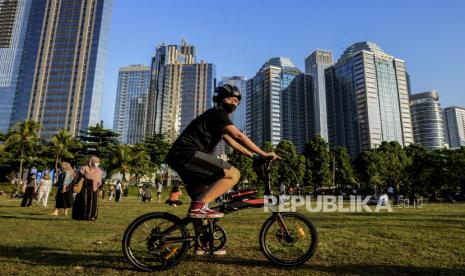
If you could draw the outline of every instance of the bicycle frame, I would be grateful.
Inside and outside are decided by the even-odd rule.
[[[247,200],[235,203],[237,204],[232,203],[235,208],[229,209],[225,209],[223,213],[228,214],[242,209],[257,208],[262,208],[265,204],[269,204],[268,206],[271,210],[272,214],[275,218],[281,228],[288,237],[290,234],[280,213],[274,204],[271,204],[263,199],[263,202],[251,200]],[[271,171],[270,166],[271,162],[267,161],[265,165],[266,172],[265,191],[265,196],[269,196],[272,195],[271,184]],[[200,219],[195,218],[187,217],[181,219],[180,225],[186,227],[190,223],[196,223],[194,222]],[[185,239],[177,238],[168,238],[169,243],[190,241],[195,241],[195,235],[194,237],[184,238]],[[218,219],[205,219],[208,221],[211,233],[213,233],[213,230],[215,223]],[[179,227],[179,224],[170,227],[163,232],[167,234]],[[211,209],[217,210],[221,209],[224,203],[214,207]]]

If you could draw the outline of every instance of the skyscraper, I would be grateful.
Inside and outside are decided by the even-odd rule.
[[[285,139],[290,140],[295,144],[299,152],[303,151],[304,146],[314,135],[313,101],[312,88],[312,77],[301,72],[290,59],[284,57],[272,58],[265,63],[254,77],[247,81],[247,132],[255,143],[260,145],[269,140],[273,145],[277,145],[280,141]]]
[[[2,0],[0,3],[0,95],[1,99],[0,104],[0,132],[7,132],[10,124],[10,120],[14,99],[18,77],[26,32],[28,19],[31,6],[31,1],[6,1]]]
[[[99,122],[101,98],[103,91],[103,79],[108,39],[112,0],[68,0],[64,1],[46,0],[33,0],[28,24],[15,99],[11,124],[19,121],[34,120],[42,125],[40,136],[48,140],[60,129],[69,131],[72,135],[76,135]]]
[[[120,134],[120,141],[127,144],[135,144],[143,140],[145,136],[146,117],[147,109],[147,98],[150,81],[150,67],[142,65],[132,65],[127,67],[121,67],[119,71],[117,93],[114,118],[113,128],[116,133]]]
[[[413,129],[415,142],[424,146],[429,149],[439,149],[445,146],[443,123],[443,116],[439,100],[439,95],[437,91],[432,91],[415,94],[410,96],[410,105]]]
[[[346,147],[352,158],[356,157],[361,151],[370,149],[379,145],[384,141],[398,141],[403,147],[413,142],[413,135],[411,122],[405,62],[387,54],[377,45],[372,42],[359,42],[347,48],[336,64],[326,69],[327,110],[328,116],[329,144],[333,146],[338,145]]]
[[[326,94],[325,73],[325,69],[329,67],[334,64],[331,52],[322,50],[316,50],[309,56],[305,60],[305,72],[313,77],[313,98],[314,110],[315,132],[328,142],[327,110],[326,112]]]
[[[465,108],[461,107],[454,106],[452,107],[448,107],[444,109],[444,121],[445,135],[447,139],[450,148],[453,149],[459,148],[465,146]]]
[[[155,56],[152,59],[150,88],[148,98],[147,129],[147,135],[160,134],[165,134],[169,141],[174,141],[187,124],[199,115],[212,106],[212,97],[216,81],[216,69],[214,64],[204,62],[196,63],[195,48],[184,40],[180,45],[167,45],[163,44],[157,48]]]

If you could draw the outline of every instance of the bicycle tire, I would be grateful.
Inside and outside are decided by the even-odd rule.
[[[268,245],[266,240],[267,234],[271,227],[276,221],[276,214],[271,217],[264,223],[260,232],[259,238],[260,248],[263,253],[267,259],[277,266],[286,267],[296,266],[301,265],[308,261],[312,256],[317,248],[318,242],[318,236],[317,231],[310,219],[303,215],[299,213],[280,213],[284,221],[286,221],[286,217],[292,217],[306,225],[311,235],[310,243],[307,250],[303,254],[297,258],[293,260],[283,260],[274,255],[271,251]]]
[[[177,265],[185,256],[189,248],[190,242],[187,241],[179,243],[182,244],[179,249],[177,247],[171,251],[167,249],[168,243],[160,244],[160,238],[164,235],[156,228],[150,229],[150,234],[146,238],[147,253],[150,258],[152,255],[154,260],[159,259],[161,264],[155,265],[136,256],[131,245],[134,233],[144,225],[144,223],[155,220],[166,221],[169,227],[176,226],[173,231],[179,230],[180,237],[186,239],[190,237],[189,232],[185,226],[181,224],[181,219],[172,214],[163,212],[154,212],[145,214],[135,219],[127,228],[123,236],[122,245],[123,253],[130,264],[140,270],[149,272],[169,269]],[[164,246],[162,250],[169,251],[164,257],[160,251],[160,246]],[[163,260],[172,253],[174,257],[170,257],[167,261]],[[135,244],[134,246],[141,245],[143,244]],[[157,252],[151,252],[150,249],[151,249]],[[154,254],[159,254],[159,256],[154,256]],[[145,246],[142,246],[142,252]],[[156,231],[160,232],[154,234]]]

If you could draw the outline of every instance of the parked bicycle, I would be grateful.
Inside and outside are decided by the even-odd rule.
[[[173,267],[182,261],[190,247],[196,245],[200,247],[211,256],[217,250],[221,248],[226,244],[227,238],[226,232],[218,223],[218,219],[202,219],[202,227],[192,236],[189,230],[188,225],[199,219],[187,217],[182,219],[170,213],[164,212],[151,212],[143,215],[134,220],[125,231],[122,242],[123,251],[125,256],[132,265],[143,271],[154,271],[168,269]],[[245,208],[263,208],[264,204],[268,204],[271,211],[271,217],[266,220],[261,229],[259,236],[260,248],[266,258],[276,265],[285,267],[301,265],[310,259],[314,253],[318,242],[317,230],[307,216],[296,212],[279,212],[278,207],[271,202],[265,202],[265,199],[255,199],[251,198],[232,203],[227,200],[215,207],[227,214]],[[271,188],[271,162],[257,158],[254,162],[254,168],[258,174],[263,176],[265,185],[265,195],[272,195]],[[294,177],[297,184],[297,179],[294,172]]]

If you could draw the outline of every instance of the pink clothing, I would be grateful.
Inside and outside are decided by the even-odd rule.
[[[102,170],[97,167],[92,167],[88,165],[86,165],[82,167],[81,166],[80,171],[81,175],[84,175],[87,180],[92,180],[93,184],[93,188],[94,192],[98,190],[99,186],[101,186],[102,176]]]

